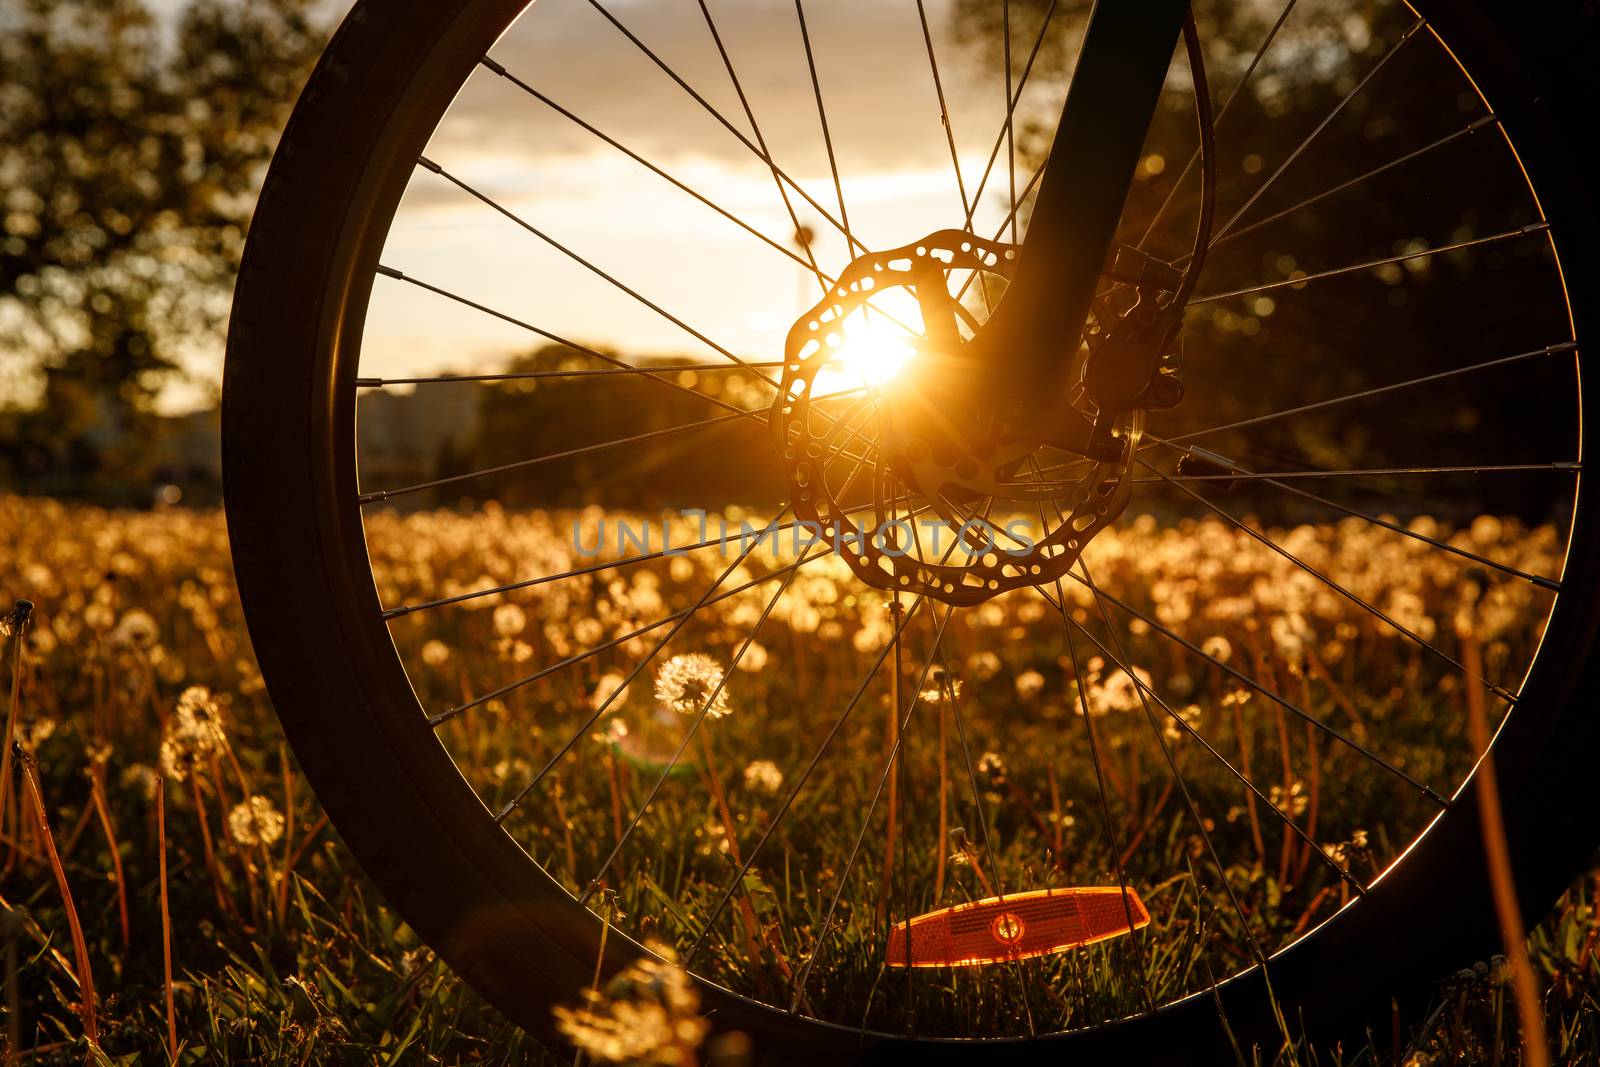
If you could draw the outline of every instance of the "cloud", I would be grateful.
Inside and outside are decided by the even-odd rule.
[[[492,57],[540,92],[641,155],[662,166],[695,155],[760,170],[752,153],[586,0],[537,0],[493,49]],[[921,170],[950,163],[915,4],[812,0],[805,8],[817,75],[840,171],[851,173]],[[780,165],[795,175],[829,176],[830,168],[800,27],[792,0],[707,0],[709,8],[763,135]],[[515,153],[531,157],[583,153],[598,144],[594,136],[518,87],[480,67],[434,139],[440,151]],[[687,0],[604,0],[607,10],[747,138],[756,139],[699,6]],[[926,4],[956,129],[964,150],[986,151],[1000,125],[1004,94],[998,71],[984,65],[987,55],[954,38],[949,0]],[[1040,84],[1033,100],[1055,99],[1055,87]]]
[[[479,66],[431,139],[427,154],[473,187],[713,339],[743,354],[765,359],[780,352],[787,325],[817,298],[815,285],[792,260],[706,208],[508,79]],[[896,247],[937,229],[962,225],[960,200],[915,2],[805,0],[807,26],[850,222],[869,247]],[[491,51],[493,59],[537,91],[788,248],[794,228],[766,166],[587,0],[536,0]],[[390,236],[384,260],[402,270],[570,337],[631,352],[714,355],[682,328],[444,180],[418,169]],[[794,0],[706,0],[773,158],[808,191],[814,205],[791,195],[801,221],[816,228],[818,260],[835,273],[854,256],[821,216],[841,214]],[[364,373],[393,374],[518,351],[538,338],[402,285],[379,285],[368,320]],[[602,0],[608,11],[746,137],[756,139],[697,0]],[[953,38],[952,0],[924,0],[969,194],[1003,124],[1005,83],[991,51]],[[985,194],[979,228],[992,231],[1003,214],[1003,163]],[[1063,88],[1041,77],[1028,91],[1033,108],[1058,109]]]

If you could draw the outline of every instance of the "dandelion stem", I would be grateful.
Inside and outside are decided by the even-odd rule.
[[[736,866],[742,866],[737,840],[736,825],[733,820],[722,781],[714,759],[709,731],[699,731],[703,759],[703,774],[723,827],[728,856]],[[759,926],[747,887],[740,878],[738,908],[745,937],[745,946],[748,959],[753,967],[759,967],[762,956],[760,949]]]
[[[3,746],[0,750],[0,827],[4,826],[4,816],[13,787],[12,762],[14,740],[20,705],[20,686],[23,668],[24,637],[32,606],[29,601],[18,601],[16,609],[12,614],[13,671],[9,703],[4,730]],[[17,847],[13,844],[12,848],[13,858]]]
[[[618,764],[615,754],[609,751],[602,757],[607,769],[613,828],[613,837],[619,848],[623,838],[623,817],[621,787]]]
[[[98,1033],[93,975],[86,942],[70,887],[50,829],[36,763],[31,755],[24,752],[21,756],[22,772],[30,797],[44,851],[61,895],[74,948],[76,973],[74,977],[80,990],[80,1013],[86,1038],[92,1048],[98,1048]]]
[[[1475,774],[1477,799],[1492,891],[1506,956],[1511,966],[1513,992],[1517,1003],[1524,1065],[1548,1067],[1550,1059],[1540,998],[1525,941],[1525,927],[1520,913],[1498,787],[1497,774],[1488,731],[1484,697],[1481,686],[1470,684],[1471,679],[1483,677],[1482,649],[1470,621],[1458,618],[1458,631],[1469,684],[1465,686],[1469,713],[1469,730],[1474,749],[1483,755]]]
[[[189,778],[197,818],[201,830],[205,862],[212,879],[216,900],[220,910],[226,914],[232,912],[231,903],[225,891],[219,866],[217,862],[211,833],[197,774],[191,774]]]
[[[168,1039],[169,1060],[176,1063],[178,1052],[175,1019],[172,967],[172,944],[167,865],[167,845],[165,808],[166,782],[164,777],[158,776],[156,780],[156,812],[159,866],[159,889],[162,931],[165,1004]]]
[[[93,759],[90,766],[91,792],[92,804],[106,838],[112,865],[118,900],[121,931],[124,947],[129,947],[131,941],[125,877],[117,838],[107,802],[104,777],[105,765],[103,761]]]
[[[900,630],[904,628],[897,625],[892,643],[891,668],[891,698],[885,734],[886,750],[889,767],[884,855],[876,913],[878,923],[885,923],[894,870],[894,853],[899,827],[899,784],[900,770],[899,711],[902,702],[901,685],[902,662],[901,657]],[[900,622],[902,609],[897,596],[891,603],[896,623]]]
[[[329,822],[329,818],[324,812],[306,833],[290,858],[286,869],[290,871],[295,869],[306,853]]]
[[[279,873],[277,889],[277,911],[280,924],[287,921],[288,898],[293,858],[292,852],[295,826],[294,783],[287,748],[280,743],[279,751],[284,803],[283,863]]]
[[[936,905],[942,904],[946,874],[948,830],[948,764],[947,755],[948,733],[948,711],[942,687],[938,699],[938,745],[939,817],[936,844],[936,869],[934,899]],[[1058,823],[1057,840],[1057,851],[1059,854],[1059,827]],[[1055,786],[1053,775],[1051,781],[1053,793]]]
[[[12,1063],[21,1044],[20,966],[17,933],[23,922],[7,902],[0,901],[0,927],[5,937],[5,981],[7,1064]]]
[[[1240,773],[1247,779],[1251,777],[1251,734],[1245,727],[1239,701],[1235,699],[1231,706],[1236,739],[1239,747]],[[1257,866],[1265,866],[1265,844],[1257,808],[1256,798],[1252,792],[1246,792],[1246,808],[1251,830],[1252,840],[1256,850]]]

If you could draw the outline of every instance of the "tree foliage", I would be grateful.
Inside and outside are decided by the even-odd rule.
[[[196,353],[211,353],[224,327],[230,292],[257,186],[290,106],[323,43],[324,31],[313,0],[190,0],[172,17],[159,17],[144,0],[19,0],[0,21],[0,322],[7,452],[10,480],[26,489],[50,489],[69,473],[111,486],[148,476],[157,460],[155,406],[158,394],[184,382],[209,387],[192,373]]]
[[[1368,2],[1302,5],[1195,0],[1194,15],[1215,110],[1217,220],[1197,294],[1238,293],[1232,298],[1199,302],[1185,317],[1183,371],[1188,398],[1177,410],[1152,416],[1152,433],[1172,436],[1565,340],[1567,324],[1549,244],[1538,240],[1498,243],[1359,270],[1300,287],[1292,279],[1516,230],[1539,219],[1523,175],[1486,121],[1489,110],[1427,34],[1406,35],[1416,18],[1405,5]],[[1550,361],[1441,382],[1397,411],[1380,403],[1340,406],[1212,437],[1206,445],[1257,470],[1402,466],[1427,458],[1445,464],[1540,462],[1575,452],[1571,420],[1550,418],[1546,398],[1563,395],[1570,368]],[[1018,121],[1017,185],[1021,188],[1046,155],[1092,5],[1086,0],[956,0],[958,36],[981,69],[1001,71],[1007,17],[1017,78],[1040,40]],[[1118,239],[1174,261],[1192,249],[1200,195],[1194,84],[1180,43],[1128,197]],[[1477,507],[1544,517],[1548,486],[1460,475],[1419,483],[1363,478],[1353,488],[1370,507],[1439,509],[1440,502],[1417,497],[1420,488],[1477,492]],[[1232,499],[1282,519],[1282,495],[1261,486],[1238,489]],[[1007,182],[1003,152],[984,196],[1003,201]]]

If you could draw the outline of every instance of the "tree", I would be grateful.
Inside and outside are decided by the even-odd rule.
[[[1184,321],[1183,374],[1188,396],[1176,410],[1152,414],[1149,433],[1170,437],[1546,345],[1570,336],[1549,243],[1535,239],[1471,248],[1350,273],[1309,286],[1291,286],[1292,278],[1517,230],[1539,218],[1523,177],[1449,55],[1422,33],[1386,59],[1416,19],[1406,6],[1358,0],[1330,6],[1195,0],[1194,14],[1214,107],[1232,101],[1217,127],[1217,231],[1242,210],[1235,233],[1212,249],[1201,277],[1200,294],[1239,292],[1235,298],[1198,303]],[[1571,395],[1571,366],[1547,361],[1442,381],[1423,391],[1322,410],[1209,437],[1202,444],[1257,470],[1533,463],[1574,455],[1576,425],[1552,414],[1551,399]],[[1088,0],[955,0],[956,34],[986,70],[1000,70],[1008,16],[1018,77],[1045,23],[1018,135],[1019,186],[1045,156],[1091,6]],[[1189,251],[1199,204],[1198,168],[1185,169],[1198,144],[1193,82],[1180,44],[1130,190],[1118,239],[1171,259]],[[1475,511],[1516,512],[1541,521],[1568,504],[1546,481],[1461,475],[1347,479],[1324,490],[1370,510],[1439,509],[1474,496]],[[1236,507],[1281,519],[1328,516],[1264,484],[1242,484],[1229,494]],[[1285,8],[1291,9],[1242,93],[1232,96]],[[985,194],[991,206],[1006,194],[1003,154]]]
[[[172,18],[158,18],[143,0],[22,0],[0,20],[0,365],[5,366],[0,433],[5,478],[28,491],[84,489],[104,494],[147,482],[158,459],[157,397],[179,385],[210,387],[190,371],[195,351],[210,351],[224,329],[231,288],[256,190],[286,115],[326,36],[312,0],[191,0]]]

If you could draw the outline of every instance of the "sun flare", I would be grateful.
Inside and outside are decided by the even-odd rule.
[[[828,367],[823,371],[834,379],[823,386],[835,388],[881,387],[896,377],[917,354],[913,334],[883,314],[864,309],[845,319],[839,343],[833,350]]]

